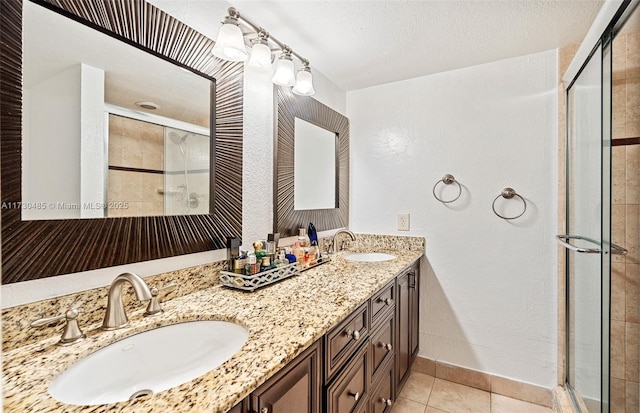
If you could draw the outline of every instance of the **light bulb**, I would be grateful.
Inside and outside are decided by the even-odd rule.
[[[312,75],[309,67],[306,66],[298,71],[295,86],[292,90],[293,93],[298,95],[305,96],[311,96],[315,94],[312,81]]]
[[[246,60],[248,56],[244,42],[242,32],[237,23],[237,19],[231,17],[227,17],[219,32],[217,40],[211,52],[217,57],[224,60],[237,62]]]
[[[272,79],[273,83],[282,86],[293,86],[295,83],[294,65],[290,55],[286,54],[282,54],[279,59],[277,64],[275,73]]]
[[[248,66],[257,70],[265,72],[268,72],[272,70],[271,59],[271,50],[268,45],[264,42],[258,41],[252,47],[250,56]]]

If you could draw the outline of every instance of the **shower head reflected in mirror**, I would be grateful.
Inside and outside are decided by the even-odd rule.
[[[189,135],[189,133],[185,133],[182,137],[177,132],[173,131],[170,131],[168,135],[169,138],[174,144],[179,145],[184,144]]]

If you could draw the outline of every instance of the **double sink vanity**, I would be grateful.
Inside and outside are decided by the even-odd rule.
[[[419,260],[424,251],[424,238],[388,237],[412,239],[414,244],[411,248],[387,242],[383,251],[378,244],[374,254],[345,252],[334,255],[329,262],[283,281],[251,293],[228,289],[218,284],[162,302],[163,313],[154,317],[143,317],[144,305],[137,305],[129,312],[130,326],[112,331],[103,331],[99,323],[82,325],[84,312],[77,318],[87,338],[66,346],[59,346],[60,329],[48,328],[50,334],[36,341],[13,342],[21,335],[3,335],[3,403],[5,412],[25,412],[187,411],[244,413],[251,412],[388,412],[417,352],[418,336]],[[4,329],[11,327],[10,309],[3,312]],[[57,311],[50,305],[42,311]],[[28,336],[32,329],[20,333]]]

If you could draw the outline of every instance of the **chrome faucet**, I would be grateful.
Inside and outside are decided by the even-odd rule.
[[[330,253],[335,253],[339,251],[344,248],[344,241],[340,250],[337,246],[337,244],[338,238],[340,234],[345,234],[349,235],[352,241],[356,241],[356,237],[354,233],[346,229],[339,229],[334,235],[330,245]]]
[[[130,323],[126,314],[122,297],[122,285],[127,281],[133,288],[137,297],[141,302],[149,300],[153,297],[148,286],[142,278],[136,274],[132,273],[122,273],[115,278],[111,284],[108,294],[108,298],[106,311],[102,327],[103,330],[113,330],[125,327]]]

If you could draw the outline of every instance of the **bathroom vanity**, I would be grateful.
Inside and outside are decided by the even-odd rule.
[[[5,412],[31,411],[46,412],[168,411],[251,412],[389,412],[395,400],[396,393],[405,381],[417,351],[418,323],[419,261],[424,252],[424,238],[414,238],[417,242],[413,249],[395,245],[374,244],[375,251],[384,251],[396,255],[396,259],[380,262],[358,262],[345,259],[343,254],[334,255],[330,262],[268,287],[249,293],[228,289],[218,285],[163,302],[164,314],[158,317],[142,317],[144,305],[129,313],[131,324],[128,328],[107,332],[99,330],[100,321],[88,323],[80,317],[80,323],[87,336],[85,340],[67,347],[56,346],[60,332],[51,328],[48,336],[37,341],[19,341],[34,331],[27,328],[12,339],[13,343],[4,342],[3,401]],[[220,366],[191,381],[152,395],[105,405],[77,406],[61,403],[48,394],[48,383],[78,360],[107,345],[136,333],[171,324],[195,320],[227,320],[243,326],[249,331],[249,337],[243,348]],[[5,329],[13,326],[20,309],[3,311],[3,325]],[[95,311],[102,313],[100,300]]]

